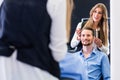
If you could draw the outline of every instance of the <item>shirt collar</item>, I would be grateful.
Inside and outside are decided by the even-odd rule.
[[[96,56],[97,52],[95,51],[98,51],[97,48],[93,48],[92,53],[90,54],[95,54]],[[82,50],[84,49],[81,49],[80,52],[80,56],[82,56],[83,55]]]

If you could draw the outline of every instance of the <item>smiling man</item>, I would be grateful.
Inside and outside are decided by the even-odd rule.
[[[100,80],[103,75],[104,80],[110,80],[110,66],[109,62],[108,57],[105,53],[101,51],[96,47],[94,47],[95,43],[94,45],[94,31],[93,29],[89,27],[86,27],[82,29],[80,37],[82,45],[82,49],[81,50],[77,52],[72,54],[68,53],[66,57],[60,62],[61,72],[61,77],[73,78],[71,79],[76,80]]]

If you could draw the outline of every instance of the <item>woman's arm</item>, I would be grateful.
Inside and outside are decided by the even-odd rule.
[[[78,32],[77,31],[81,29],[82,23],[81,21],[80,24],[79,22],[77,26],[74,34],[70,44],[72,48],[74,48],[79,44],[80,40],[78,37],[80,36],[77,34],[81,32],[76,33]]]
[[[100,49],[102,51],[105,52],[107,55],[109,55],[109,43],[108,43],[108,45],[106,46],[102,44],[102,40],[98,38],[96,38],[94,39],[94,42],[97,45],[98,49]],[[109,42],[109,41],[108,42]]]
[[[110,54],[109,51],[109,46],[107,46],[101,45],[103,46],[99,47],[100,50],[104,52],[108,55]]]

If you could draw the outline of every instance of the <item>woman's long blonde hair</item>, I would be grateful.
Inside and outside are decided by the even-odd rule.
[[[101,8],[102,10],[102,15],[103,15],[98,25],[99,27],[100,25],[100,39],[102,40],[103,44],[103,45],[107,46],[108,44],[108,15],[106,6],[102,3],[98,3],[91,9],[90,13],[90,17],[86,23],[84,27],[87,26],[91,26],[92,27],[94,22],[92,18],[93,12],[94,12],[96,8]]]

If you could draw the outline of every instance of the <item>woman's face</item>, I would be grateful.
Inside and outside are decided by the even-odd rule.
[[[103,15],[102,10],[101,8],[96,8],[93,12],[93,13],[92,17],[94,22],[99,22],[101,19]]]

